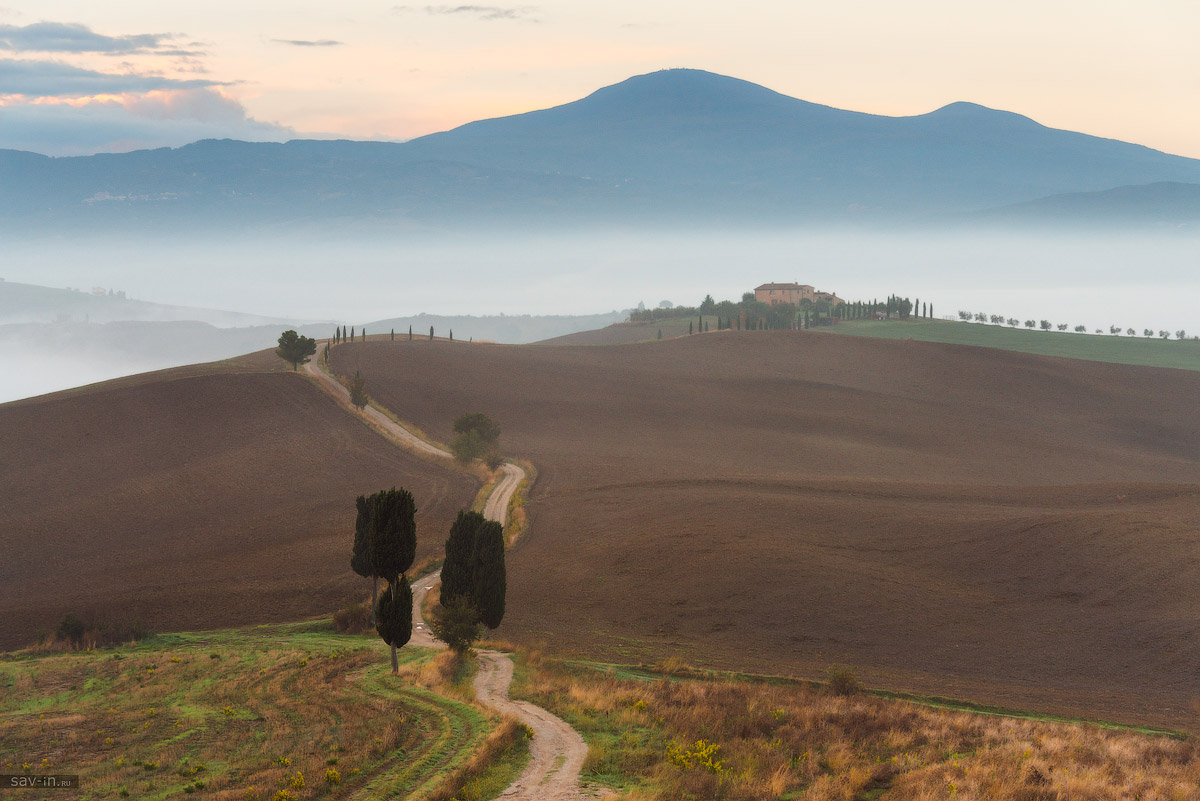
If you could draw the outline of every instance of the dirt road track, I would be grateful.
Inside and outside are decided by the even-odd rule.
[[[474,683],[478,700],[502,713],[519,719],[534,732],[530,747],[530,761],[519,778],[499,796],[512,801],[575,801],[586,798],[580,789],[579,775],[588,750],[581,736],[565,722],[540,707],[527,702],[512,700],[507,696],[513,673],[513,663],[504,653],[483,650],[478,652],[478,670]],[[526,474],[517,464],[505,463],[501,468],[503,475],[491,492],[485,505],[484,516],[504,524],[511,498]],[[451,454],[419,438],[374,407],[368,406],[363,413],[373,424],[406,446],[425,454],[452,459]],[[413,589],[413,626],[410,644],[425,647],[445,647],[431,636],[421,614],[421,608],[426,595],[440,579],[440,571],[415,582]],[[349,391],[319,365],[319,356],[305,366],[305,372],[339,400],[350,406]]]

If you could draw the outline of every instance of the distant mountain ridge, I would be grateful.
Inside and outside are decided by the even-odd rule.
[[[909,222],[1030,202],[1046,197],[1160,183],[1200,184],[1200,162],[1132,144],[1049,128],[1018,114],[960,102],[913,117],[885,117],[809,103],[745,81],[696,70],[666,70],[629,79],[558,107],[472,123],[403,143],[299,140],[282,144],[208,140],[181,148],[60,159],[0,150],[0,214],[8,225],[65,224],[193,225],[203,223],[241,226],[360,222],[389,227],[439,227],[536,220],[556,222],[626,221],[642,223],[707,220],[795,223],[822,221]]]

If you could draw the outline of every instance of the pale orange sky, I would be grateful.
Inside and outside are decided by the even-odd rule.
[[[14,96],[0,71],[0,126],[18,121],[35,141],[44,119],[66,130],[55,134],[69,141],[71,121],[90,111],[129,141],[171,125],[177,137],[224,126],[236,138],[283,138],[311,134],[404,139],[478,119],[557,105],[639,73],[670,67],[693,67],[743,78],[796,97],[837,107],[889,115],[920,114],[961,99],[1025,114],[1046,125],[1129,141],[1200,158],[1200,3],[1184,0],[1013,0],[1003,3],[856,0],[817,4],[755,0],[717,4],[669,0],[470,5],[343,1],[119,0],[105,4],[68,0],[0,0],[0,33],[14,30],[25,44],[0,50],[0,59],[69,65],[110,75],[159,77],[169,83],[156,90],[122,86],[94,95],[35,86]],[[41,50],[26,26],[39,22],[76,23],[106,37],[176,34],[143,51]],[[221,85],[185,89],[170,81],[205,80]],[[128,135],[119,132],[121,114],[138,118]],[[77,108],[45,108],[69,101]]]

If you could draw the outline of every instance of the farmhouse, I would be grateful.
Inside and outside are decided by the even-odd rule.
[[[776,305],[783,303],[798,305],[805,300],[811,303],[820,300],[826,301],[833,305],[839,305],[845,302],[833,293],[817,291],[812,285],[802,285],[794,283],[766,283],[754,289],[755,300],[771,305]]]

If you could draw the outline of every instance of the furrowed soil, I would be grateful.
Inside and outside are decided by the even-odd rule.
[[[305,377],[287,372],[261,372],[279,363],[258,355],[234,363],[164,371],[0,406],[0,486],[4,487],[0,542],[0,650],[27,645],[54,628],[66,613],[123,626],[138,624],[159,632],[289,620],[328,612],[362,598],[368,584],[349,570],[355,496],[400,485],[414,492],[418,507],[418,559],[439,552],[457,510],[471,505],[478,481],[410,456],[354,418]]]
[[[446,442],[454,416],[479,410],[500,422],[504,452],[532,460],[540,473],[528,505],[533,525],[508,556],[508,614],[498,636],[607,662],[651,662],[671,655],[705,666],[818,677],[830,663],[850,663],[869,685],[1068,715],[1196,729],[1200,723],[1190,704],[1200,691],[1194,668],[1200,660],[1200,373],[1089,362],[961,346],[783,332],[716,332],[702,336],[621,346],[516,347],[421,341],[338,346],[331,357],[337,372],[361,370],[378,402]]]

